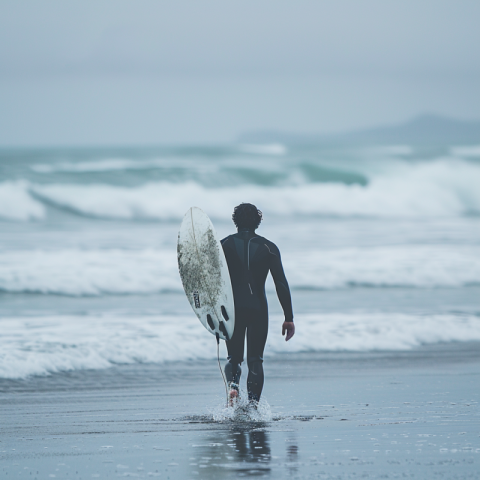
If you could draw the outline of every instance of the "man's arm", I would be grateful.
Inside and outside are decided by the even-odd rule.
[[[281,260],[280,252],[276,246],[270,243],[270,245],[265,244],[269,250],[270,256],[270,269],[275,285],[277,294],[283,310],[284,311],[285,321],[282,326],[282,334],[283,336],[287,330],[286,342],[295,334],[295,327],[293,323],[293,311],[290,291]]]

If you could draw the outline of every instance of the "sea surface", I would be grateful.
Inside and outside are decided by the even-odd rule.
[[[287,356],[295,352],[362,351],[407,351],[428,343],[480,341],[480,145],[424,146],[334,146],[232,145],[194,147],[0,150],[0,378],[17,379],[66,371],[101,369],[123,364],[176,362],[216,358],[215,339],[203,329],[191,310],[180,283],[176,260],[176,242],[181,219],[190,206],[200,206],[211,218],[221,238],[235,231],[231,216],[234,207],[241,202],[255,203],[265,218],[257,232],[278,245],[292,292],[297,334],[288,344],[280,334],[282,316],[271,279],[267,284],[271,324],[266,357]]]

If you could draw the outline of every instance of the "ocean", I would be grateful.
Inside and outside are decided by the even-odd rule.
[[[300,352],[357,351],[408,351],[427,344],[480,341],[480,145],[459,146],[251,145],[229,145],[128,148],[2,149],[0,157],[0,379],[19,379],[68,371],[104,369],[122,364],[179,362],[216,359],[216,343],[196,319],[183,292],[176,264],[176,242],[181,219],[190,206],[200,206],[211,218],[221,238],[233,232],[232,209],[241,202],[255,203],[265,217],[257,232],[278,245],[292,292],[297,333],[287,344],[280,334],[282,315],[271,279],[266,285],[270,308],[270,330],[265,357],[285,357]]]

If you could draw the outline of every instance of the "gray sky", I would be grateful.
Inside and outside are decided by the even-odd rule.
[[[296,132],[327,132],[399,122],[423,112],[435,112],[459,118],[480,118],[480,1],[404,0],[350,0],[320,1],[244,0],[240,2],[203,0],[139,1],[105,0],[58,1],[0,1],[0,145],[61,145],[229,142],[244,130],[279,129]]]

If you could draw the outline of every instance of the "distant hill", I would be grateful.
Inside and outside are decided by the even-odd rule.
[[[480,143],[480,120],[472,121],[457,120],[431,114],[426,114],[417,117],[403,124],[390,126],[365,129],[338,134],[327,135],[313,134],[298,134],[276,131],[257,131],[243,133],[237,140],[241,143],[259,144],[280,143],[287,145],[329,143],[336,144],[340,143],[357,144],[411,144],[420,145],[439,144],[444,145]]]

